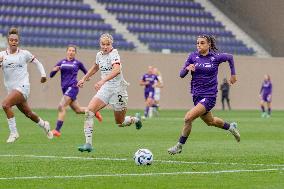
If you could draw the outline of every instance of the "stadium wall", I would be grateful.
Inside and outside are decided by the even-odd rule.
[[[147,70],[148,65],[153,65],[161,70],[165,86],[162,90],[161,95],[161,100],[160,104],[162,109],[188,109],[192,107],[192,101],[189,92],[189,77],[182,79],[179,78],[179,72],[187,57],[187,54],[167,54],[153,53],[147,54],[131,52],[120,52],[123,68],[123,72],[126,79],[130,84],[128,91],[129,95],[129,109],[135,109],[137,108],[142,109],[144,105],[143,88],[138,84],[141,77]],[[233,109],[259,109],[259,92],[261,84],[263,80],[263,75],[267,73],[271,75],[273,86],[273,109],[284,109],[284,100],[283,102],[284,88],[283,81],[284,77],[281,70],[284,70],[284,58],[263,58],[235,56],[235,61],[238,81],[231,89],[230,96]],[[62,95],[60,85],[60,74],[58,74],[52,79],[48,79],[48,83],[40,84],[40,75],[35,65],[29,65],[31,88],[31,92],[29,100],[30,105],[34,108],[57,108],[58,103]],[[65,57],[65,49],[28,48],[44,65],[48,75],[53,66],[60,60]],[[80,92],[78,98],[81,105],[86,106],[90,99],[96,93],[94,89],[94,84],[99,78],[99,74],[94,78],[88,82]],[[93,50],[79,50],[77,57],[80,60],[89,68],[94,61],[97,51]],[[219,83],[225,77],[229,78],[230,74],[228,63],[224,63],[220,66],[219,75]],[[1,101],[5,97],[6,93],[3,82],[3,73],[1,73],[0,81],[1,83],[1,92],[0,97]],[[219,95],[215,109],[221,109],[220,98]],[[80,77],[83,75],[80,72]]]

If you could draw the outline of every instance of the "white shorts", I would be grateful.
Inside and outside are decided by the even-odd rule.
[[[25,100],[27,100],[29,96],[30,92],[30,85],[26,85],[24,84],[13,88],[9,88],[7,89],[8,91],[8,95],[12,90],[16,90],[19,91],[24,96]]]
[[[126,109],[127,108],[128,96],[127,92],[126,87],[112,88],[104,86],[102,86],[95,96],[96,97],[103,101],[106,104],[110,104],[114,110],[115,111],[121,111]]]
[[[160,93],[154,95],[154,99],[155,101],[159,101],[160,99]]]

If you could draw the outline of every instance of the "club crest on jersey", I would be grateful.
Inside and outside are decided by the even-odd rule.
[[[215,60],[215,57],[211,57],[210,60],[213,61]]]

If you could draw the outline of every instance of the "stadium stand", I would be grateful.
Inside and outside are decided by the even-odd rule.
[[[99,14],[95,14],[88,4],[84,4],[82,0],[44,0],[40,1],[36,0],[0,0],[0,33],[5,36],[10,27],[14,26],[20,28],[22,45],[27,46],[58,47],[64,47],[69,44],[75,44],[83,48],[99,48],[98,40],[100,35],[105,32],[111,33],[115,40],[114,46],[121,49],[130,50],[135,48],[134,44],[125,40],[121,34],[116,33],[111,25],[104,23],[104,21]]]
[[[226,30],[222,23],[215,21],[215,20],[211,13],[205,11],[201,4],[191,0],[180,0],[178,1],[166,0],[98,0],[98,2],[105,4],[107,11],[116,15],[117,19],[122,23],[127,25],[128,30],[136,34],[141,42],[147,44],[152,51],[160,51],[163,49],[169,49],[173,52],[186,52],[195,50],[195,44],[196,36],[206,33],[207,34],[211,34],[217,37],[217,41],[220,51],[228,52],[241,55],[252,55],[255,53],[253,49],[248,47],[241,41],[236,39],[232,32]]]

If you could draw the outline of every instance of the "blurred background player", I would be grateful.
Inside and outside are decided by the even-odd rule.
[[[223,82],[220,87],[221,93],[222,110],[225,110],[225,99],[227,103],[227,105],[229,110],[231,110],[229,95],[230,85],[225,77],[223,80]]]
[[[154,87],[155,90],[154,95],[154,102],[152,106],[153,107],[153,111],[154,115],[158,115],[159,108],[159,104],[161,93],[161,88],[163,88],[163,84],[162,75],[160,71],[155,67],[153,71],[156,76],[157,76],[158,80],[158,81],[155,82]]]
[[[183,67],[180,72],[180,77],[183,78],[190,72],[192,77],[191,82],[191,91],[193,99],[194,106],[191,110],[186,113],[184,120],[184,126],[181,135],[177,144],[172,147],[168,149],[168,153],[173,155],[182,152],[182,147],[186,142],[191,132],[192,127],[192,123],[196,118],[200,117],[208,126],[212,126],[220,128],[225,130],[229,130],[233,134],[235,138],[239,143],[240,139],[240,135],[236,127],[237,127],[236,123],[228,123],[217,117],[214,117],[211,111],[215,105],[218,88],[218,82],[217,78],[218,72],[218,66],[223,62],[228,61],[231,69],[231,74],[230,83],[233,84],[237,81],[236,76],[233,57],[231,54],[223,53],[214,53],[218,50],[215,44],[215,37],[207,35],[197,36],[197,51],[190,54]]]
[[[140,81],[140,85],[143,86],[144,86],[144,90],[145,106],[146,106],[144,112],[144,116],[145,118],[152,117],[153,113],[153,109],[152,107],[154,104],[155,87],[155,83],[156,83],[159,81],[157,75],[154,74],[154,68],[151,66],[148,67],[148,72],[142,76],[142,78]]]
[[[29,74],[26,66],[30,63],[35,64],[41,75],[41,79],[40,82],[42,83],[46,82],[46,74],[43,66],[29,51],[18,48],[20,40],[19,34],[17,28],[11,28],[8,33],[7,40],[8,38],[8,48],[4,51],[0,52],[0,61],[4,75],[4,83],[7,90],[8,94],[4,99],[2,103],[2,107],[7,117],[8,125],[10,130],[10,134],[6,142],[11,143],[15,142],[19,137],[16,125],[16,121],[12,107],[16,105],[21,112],[27,117],[40,126],[45,132],[48,138],[51,139],[53,138],[52,132],[50,131],[50,127],[49,122],[43,120],[32,111],[28,104],[27,100],[29,96],[30,92]]]
[[[86,107],[81,107],[76,99],[79,92],[79,89],[77,85],[77,76],[80,69],[84,74],[88,73],[83,63],[76,59],[75,58],[77,51],[77,47],[74,45],[70,45],[67,47],[66,54],[66,58],[65,58],[57,63],[52,70],[50,74],[51,78],[55,76],[58,71],[60,70],[61,74],[61,85],[63,96],[58,106],[58,117],[56,127],[52,132],[54,136],[59,137],[61,136],[61,128],[62,128],[66,112],[66,109],[69,105],[72,109],[72,110],[78,114],[84,114],[86,109]],[[96,116],[99,121],[102,121],[102,117],[99,112],[96,112]]]
[[[89,152],[92,151],[93,118],[96,112],[105,107],[109,104],[113,106],[116,124],[120,127],[130,126],[131,124],[135,123],[136,129],[140,129],[142,126],[140,115],[137,112],[135,117],[130,116],[126,116],[128,96],[126,88],[127,89],[128,84],[125,80],[122,73],[122,67],[119,55],[117,49],[114,49],[112,45],[113,43],[113,37],[109,34],[102,34],[100,38],[100,45],[101,51],[98,52],[96,56],[96,60],[95,64],[91,67],[86,75],[78,82],[78,86],[83,87],[84,82],[87,80],[99,70],[100,70],[101,74],[101,80],[95,84],[95,89],[97,90],[97,94],[90,101],[85,115],[84,130],[86,141],[86,143],[77,149],[82,152],[87,151]]]
[[[270,77],[267,73],[265,76],[264,74],[264,80],[262,84],[259,97],[260,97],[260,102],[262,113],[261,117],[267,117],[268,119],[271,115],[271,110],[272,92],[272,85]],[[267,106],[267,112],[266,114],[265,107],[265,103]]]

